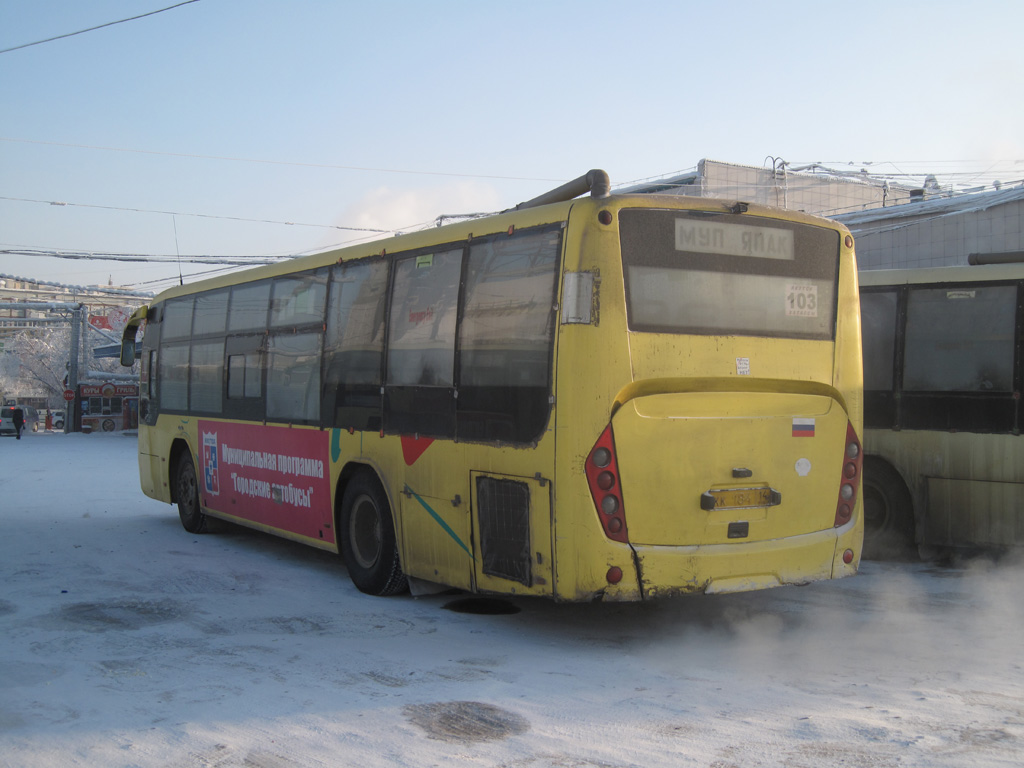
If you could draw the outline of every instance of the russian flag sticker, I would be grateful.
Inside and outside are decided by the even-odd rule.
[[[814,437],[815,433],[815,418],[793,418],[792,425],[792,437]]]

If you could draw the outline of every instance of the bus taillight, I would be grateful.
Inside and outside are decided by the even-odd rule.
[[[591,494],[606,536],[616,541],[628,543],[623,501],[618,471],[611,424],[604,431],[592,449],[586,460],[585,470]]]
[[[852,424],[848,423],[848,427],[844,452],[842,473],[840,482],[839,497],[834,522],[834,527],[839,527],[849,522],[856,502],[858,488],[861,481],[861,472],[863,459],[861,445]]]

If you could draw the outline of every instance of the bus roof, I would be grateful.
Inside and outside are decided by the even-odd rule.
[[[635,206],[679,208],[727,212],[739,206],[751,216],[766,216],[848,232],[846,226],[837,221],[792,210],[715,198],[634,193],[596,198],[589,196],[518,209],[514,208],[491,215],[329,250],[272,264],[257,266],[237,272],[167,289],[157,296],[150,305],[178,296],[329,266],[341,262],[422,248],[447,242],[456,242],[518,229],[566,221],[572,208],[578,206],[606,206],[613,209]]]
[[[861,287],[913,284],[928,284],[950,282],[975,282],[1017,280],[1024,279],[1024,263],[1013,264],[925,267],[921,268],[864,270],[859,271],[859,282]]]

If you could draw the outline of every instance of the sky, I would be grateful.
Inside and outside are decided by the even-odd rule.
[[[1024,8],[1017,0],[964,2],[691,2],[687,0],[525,0],[513,2],[379,0],[375,3],[251,0],[166,0],[0,0],[0,273],[74,284],[109,283],[154,291],[224,266],[190,264],[188,256],[278,257],[312,252],[430,223],[439,215],[503,210],[599,167],[609,172],[614,187],[695,167],[702,158],[760,166],[780,157],[794,165],[816,162],[888,173],[935,174],[941,183],[1010,183],[1024,179],[1024,67],[1017,50]],[[160,263],[57,259],[42,255],[56,251],[171,257]],[[25,45],[107,24],[101,28],[35,45]]]

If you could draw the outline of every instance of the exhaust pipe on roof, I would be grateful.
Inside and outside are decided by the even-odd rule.
[[[593,198],[604,198],[610,195],[610,180],[606,171],[598,169],[592,169],[586,174],[557,188],[516,206],[514,210],[519,210],[573,199],[589,191]]]
[[[1024,251],[1016,251],[1014,252],[986,253],[971,253],[968,257],[968,265],[976,265],[1011,264],[1024,263]]]

